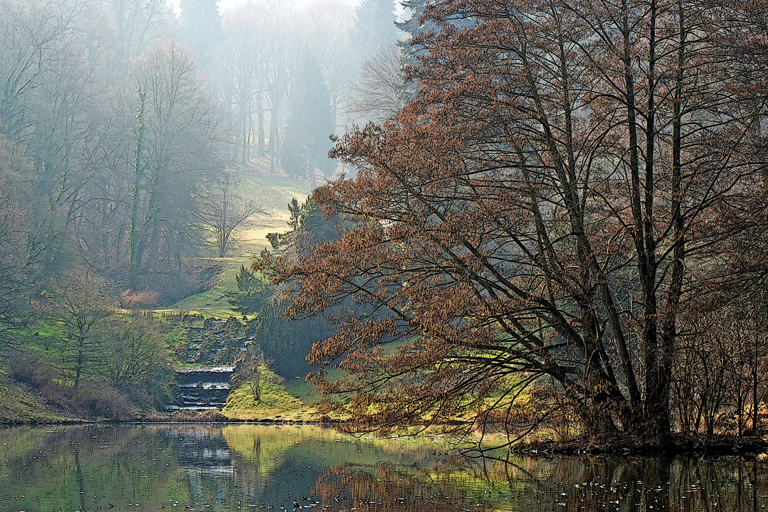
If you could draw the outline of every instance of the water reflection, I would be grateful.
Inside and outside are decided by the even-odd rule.
[[[245,425],[184,425],[180,424],[43,428],[9,428],[0,430],[0,511],[103,510],[253,510],[404,511],[413,510],[456,511],[460,510],[499,511],[606,510],[627,511],[764,510],[768,502],[768,464],[734,457],[711,460],[692,459],[512,458],[506,463],[484,460],[472,460],[450,453],[444,439],[412,440],[355,439],[313,426],[289,427]]]

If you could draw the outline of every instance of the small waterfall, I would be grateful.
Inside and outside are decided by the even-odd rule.
[[[176,369],[176,376],[178,391],[176,403],[168,406],[168,410],[195,410],[220,409],[225,405],[230,387],[230,378],[235,368],[231,366],[218,366],[214,367],[200,367],[180,368]]]

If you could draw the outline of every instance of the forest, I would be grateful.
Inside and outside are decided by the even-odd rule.
[[[510,444],[543,424],[561,440],[630,437],[658,443],[673,434],[753,436],[765,428],[768,352],[768,237],[768,3],[762,0],[449,0],[361,1],[356,8],[333,0],[298,6],[287,0],[249,0],[218,6],[211,0],[90,0],[0,2],[0,136],[0,338],[4,380],[82,404],[83,415],[117,417],[116,411],[161,407],[171,368],[183,362],[180,330],[161,315],[186,315],[176,304],[210,288],[231,258],[246,258],[227,295],[234,314],[254,326],[253,344],[241,347],[251,374],[237,379],[258,403],[267,370],[291,379],[307,375],[323,394],[316,413],[351,420],[350,428],[387,431],[415,425],[452,425],[504,433]],[[306,184],[312,195],[277,207],[255,201],[254,175]],[[258,216],[269,219],[259,254],[242,254],[242,228]]]
[[[356,6],[334,1],[299,4],[286,0],[251,0],[218,6],[215,0],[46,0],[0,0],[0,26],[0,380],[30,387],[59,403],[78,401],[102,405],[77,409],[74,415],[114,416],[114,401],[146,409],[165,405],[169,373],[178,361],[172,350],[179,341],[179,326],[151,311],[168,310],[170,315],[185,313],[173,305],[229,278],[230,261],[248,260],[260,248],[243,240],[243,225],[281,226],[287,200],[272,198],[260,185],[303,191],[333,178],[342,168],[326,156],[332,146],[330,135],[381,116],[370,105],[371,87],[362,86],[376,59],[398,59],[400,31],[395,25],[395,6],[391,1],[367,0]],[[379,81],[378,86],[397,95],[394,85]]]

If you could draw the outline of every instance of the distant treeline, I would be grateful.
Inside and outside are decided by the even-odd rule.
[[[357,9],[330,2],[298,10],[291,1],[249,1],[220,13],[214,0],[181,0],[177,13],[166,0],[0,0],[0,338],[3,358],[9,348],[26,346],[52,370],[45,375],[76,390],[85,376],[106,376],[108,348],[102,331],[115,308],[148,308],[171,304],[197,291],[208,276],[202,257],[229,256],[237,224],[262,207],[243,195],[241,183],[246,172],[273,172],[317,183],[319,174],[334,175],[336,168],[327,157],[332,135],[352,123],[364,123],[377,115],[363,100],[371,88],[355,86],[378,54],[397,60],[394,3],[380,0],[364,0]],[[37,321],[63,330],[51,336],[65,343],[51,357],[47,327],[38,338],[26,340],[20,329]],[[395,91],[398,84],[380,80],[382,88]],[[36,383],[40,376],[18,375],[20,379]]]
[[[184,258],[201,255],[225,256],[231,244],[233,227],[259,207],[237,193],[243,167],[255,161],[270,162],[273,171],[316,181],[316,172],[335,173],[327,155],[331,135],[352,122],[364,122],[373,116],[371,109],[354,108],[361,100],[355,86],[368,60],[394,46],[398,36],[392,2],[366,0],[356,10],[336,4],[321,4],[297,11],[290,2],[249,1],[220,14],[213,0],[182,0],[178,15],[164,0],[109,0],[21,1],[0,1],[0,200],[3,287],[19,291],[8,283],[30,278],[39,283],[76,265],[89,267],[124,290],[160,292],[159,302],[168,303],[195,290],[194,271]],[[159,298],[151,294],[125,297],[130,304]],[[3,304],[4,314],[19,302],[9,299]]]

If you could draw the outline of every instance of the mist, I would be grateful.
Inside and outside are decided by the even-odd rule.
[[[50,288],[51,279],[82,267],[106,279],[117,295],[149,293],[160,304],[171,304],[199,289],[200,258],[230,256],[238,225],[258,211],[271,211],[243,191],[242,182],[254,175],[288,179],[314,187],[345,171],[328,156],[332,135],[342,135],[349,127],[380,119],[387,111],[370,92],[378,86],[397,96],[397,83],[381,79],[372,87],[370,67],[383,58],[397,65],[403,33],[396,28],[395,5],[388,0],[340,1],[241,0],[237,1],[181,0],[172,5],[163,0],[1,0],[0,39],[0,138],[3,158],[0,164],[4,220],[22,218],[23,222],[9,222],[3,271],[11,282],[38,289]],[[9,319],[24,301],[9,301]]]

